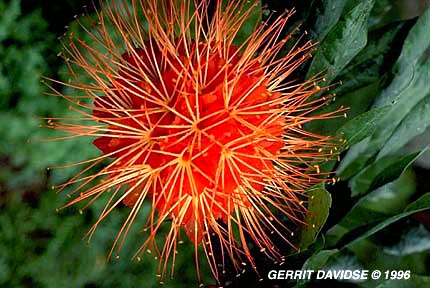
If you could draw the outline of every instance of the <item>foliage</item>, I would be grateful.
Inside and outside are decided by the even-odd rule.
[[[427,287],[430,282],[430,249],[429,220],[430,198],[428,180],[429,170],[416,164],[430,158],[429,142],[420,136],[430,129],[430,9],[403,14],[398,12],[398,0],[316,0],[307,2],[298,8],[299,15],[304,15],[303,26],[309,29],[308,37],[320,42],[313,59],[297,77],[303,79],[321,71],[326,78],[320,85],[330,85],[330,93],[336,93],[336,101],[318,111],[329,111],[341,106],[350,107],[345,117],[310,123],[306,128],[345,139],[339,163],[331,162],[321,169],[336,169],[337,184],[313,188],[309,193],[307,224],[297,232],[296,242],[301,251],[288,251],[289,255],[280,267],[262,259],[261,275],[272,269],[319,269],[360,267],[364,269],[410,269],[413,275],[407,287]],[[0,1],[0,174],[0,287],[149,287],[157,285],[156,260],[146,257],[139,263],[130,259],[145,236],[137,227],[131,231],[120,258],[106,261],[110,246],[128,208],[121,208],[99,227],[88,245],[82,238],[103,208],[99,203],[79,214],[77,206],[55,213],[55,209],[67,202],[67,193],[56,194],[49,186],[68,180],[80,167],[46,170],[55,165],[80,161],[98,154],[90,139],[70,139],[66,141],[40,142],[36,140],[55,136],[51,130],[38,128],[40,117],[71,114],[64,100],[41,94],[48,90],[40,82],[40,75],[63,77],[61,63],[54,57],[60,49],[59,42],[55,40],[58,27],[53,29],[42,11],[52,11],[54,6],[61,10],[61,3],[46,0],[39,9],[21,12],[20,0]],[[190,262],[194,252],[190,243],[185,242],[177,258],[175,279],[166,281],[166,287],[195,287],[195,271]],[[256,277],[250,272],[241,277],[224,280],[232,287],[259,287]],[[352,287],[406,287],[405,281],[371,281],[348,283]],[[318,282],[305,280],[277,283],[267,280],[268,285],[311,287]],[[200,265],[206,283],[212,283],[204,262]],[[240,32],[249,33],[257,17]],[[76,24],[72,26],[73,32],[80,33]],[[72,19],[62,19],[65,25]]]

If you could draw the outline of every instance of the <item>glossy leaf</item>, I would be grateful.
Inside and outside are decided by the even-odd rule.
[[[350,180],[349,185],[351,189],[353,197],[365,194],[373,187],[377,187],[393,179],[394,179],[414,163],[426,150],[401,157],[397,155],[388,156],[382,159],[377,160],[368,166],[353,178]]]
[[[430,31],[428,28],[430,24],[430,9],[425,14],[421,16],[410,32],[403,46],[402,52],[395,66],[396,75],[391,83],[376,100],[374,106],[377,107],[391,105],[391,110],[385,113],[378,123],[376,131],[368,137],[353,147],[351,149],[342,162],[338,171],[347,178],[352,176],[366,166],[369,162],[391,137],[396,129],[402,122],[409,113],[413,112],[415,106],[417,105],[430,94],[430,61],[429,53],[430,43]],[[416,135],[411,134],[407,135],[405,133],[403,141],[407,141]],[[344,174],[343,171],[349,171]]]
[[[347,215],[326,233],[326,238],[328,246],[336,246],[342,237],[355,230],[361,229],[384,219],[402,212],[408,202],[410,197],[415,193],[415,174],[410,170],[405,170],[399,178],[392,182],[388,183],[369,193],[355,204]],[[384,202],[384,206],[380,204]]]
[[[323,81],[323,84],[330,83],[333,78],[342,70],[367,43],[367,20],[371,9],[374,3],[374,0],[365,0],[356,5],[344,18],[343,20],[334,25],[324,40],[320,44],[307,74],[307,79],[323,71],[326,81]]]
[[[383,221],[367,231],[346,245],[351,245],[374,234],[393,223],[399,220],[421,211],[430,210],[430,193],[427,193],[414,202],[407,206],[405,210],[401,213],[395,216],[389,218]]]
[[[306,261],[302,267],[302,270],[313,270],[315,271],[324,267],[327,262],[330,258],[332,256],[339,252],[335,249],[331,250],[324,250],[312,256],[308,259]],[[298,282],[296,287],[306,287],[307,282],[308,283],[310,279],[300,279]]]
[[[359,115],[348,122],[339,129],[336,134],[340,137],[345,140],[347,145],[351,146],[359,142],[364,139],[368,135],[374,132],[376,128],[376,124],[379,118],[386,112],[390,109],[390,107],[382,106],[368,111]]]
[[[308,199],[307,214],[305,220],[306,225],[301,232],[299,245],[301,250],[305,249],[314,242],[317,236],[327,219],[331,205],[331,197],[329,193],[322,187],[315,187],[307,191],[309,192],[307,194]]]

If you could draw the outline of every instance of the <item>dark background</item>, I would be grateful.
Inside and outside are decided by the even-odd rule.
[[[56,194],[51,185],[61,183],[70,178],[78,169],[46,169],[51,167],[83,160],[99,153],[91,144],[91,139],[74,139],[70,141],[50,142],[40,142],[36,140],[52,137],[52,131],[40,128],[41,120],[37,118],[68,114],[67,104],[59,99],[42,94],[48,90],[40,81],[40,75],[61,79],[64,66],[62,59],[56,56],[61,48],[59,38],[66,30],[65,26],[73,21],[74,16],[86,12],[90,13],[95,9],[89,1],[0,0],[0,216],[0,287],[152,287],[158,285],[157,261],[148,255],[140,263],[130,259],[141,241],[138,230],[131,232],[120,258],[111,260],[106,259],[117,230],[128,211],[126,207],[118,209],[97,231],[90,243],[82,239],[102,208],[101,204],[96,204],[79,215],[77,206],[56,213],[56,209],[67,203],[66,193]],[[376,39],[395,23],[405,22],[384,58],[380,73],[390,70],[399,55],[406,35],[424,9],[426,1],[390,1],[391,8],[383,12],[375,10],[370,39]],[[403,241],[402,235],[416,232],[418,239],[425,239],[430,232],[421,227],[428,226],[429,214],[420,214],[397,223],[375,237],[377,243],[389,247]],[[321,1],[272,1],[263,1],[269,10],[281,11],[295,7],[297,12],[291,21],[295,23],[301,22],[311,38],[315,20],[314,13]],[[185,243],[177,259],[174,280],[165,279],[164,287],[196,287],[193,248],[190,243]],[[346,181],[328,188],[333,198],[332,211],[323,232],[338,222],[356,202],[352,197]],[[221,280],[229,287],[285,287],[285,282],[276,283],[268,281],[260,284],[253,273],[246,273],[238,278],[230,275]],[[415,198],[430,190],[429,162],[425,159],[416,163],[413,169],[417,191],[422,191]],[[428,276],[430,264],[428,248],[425,253],[402,258],[406,267],[411,267]],[[306,259],[306,254],[301,257],[291,257],[281,269],[299,269]],[[205,285],[215,283],[205,262],[200,267]],[[406,147],[411,151],[430,141],[424,134]],[[381,264],[374,259],[361,259],[360,266],[374,268]],[[275,266],[261,258],[262,275]],[[380,255],[382,261],[397,261],[395,257]],[[392,75],[388,74],[382,75],[387,83]],[[340,287],[347,287],[345,283],[331,283]],[[381,1],[380,9],[384,9],[386,1]],[[298,78],[306,76],[299,73]]]

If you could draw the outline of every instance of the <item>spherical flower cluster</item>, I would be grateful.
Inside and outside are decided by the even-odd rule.
[[[279,53],[291,35],[282,36],[283,29],[290,14],[286,12],[279,18],[259,26],[245,39],[238,43],[240,29],[256,10],[259,2],[230,1],[225,5],[217,1],[212,15],[208,15],[208,1],[141,1],[102,3],[96,19],[82,25],[92,41],[85,41],[73,35],[65,37],[63,55],[70,70],[70,81],[63,84],[76,90],[78,96],[66,95],[54,89],[56,94],[70,101],[73,109],[82,115],[77,119],[50,119],[51,127],[81,136],[95,136],[94,144],[103,155],[81,163],[89,166],[62,186],[79,183],[75,191],[80,193],[68,206],[87,199],[91,203],[105,193],[111,194],[96,226],[116,207],[122,203],[129,207],[130,213],[113,244],[120,247],[133,222],[146,223],[139,213],[145,202],[152,205],[146,220],[147,237],[139,251],[157,251],[163,276],[169,259],[174,257],[181,228],[195,245],[202,244],[215,277],[219,278],[218,259],[228,258],[238,270],[243,262],[256,269],[248,242],[273,260],[283,259],[273,240],[273,235],[290,243],[290,230],[278,217],[282,215],[299,222],[306,210],[306,189],[315,184],[326,181],[317,164],[327,160],[334,145],[332,139],[306,131],[301,127],[310,121],[334,117],[335,113],[315,114],[316,110],[330,100],[312,96],[321,90],[312,80],[301,83],[291,78],[292,72],[311,56],[312,43],[297,44],[288,52]],[[161,248],[155,240],[161,225],[170,225]],[[85,174],[107,158],[111,162],[95,174]],[[72,120],[92,120],[84,124]]]

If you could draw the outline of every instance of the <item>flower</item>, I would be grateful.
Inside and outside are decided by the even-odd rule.
[[[54,89],[55,94],[72,102],[71,107],[92,123],[78,123],[64,119],[50,119],[51,127],[81,136],[95,136],[94,144],[103,155],[84,162],[90,165],[61,187],[80,182],[74,192],[81,193],[66,206],[85,200],[91,203],[110,190],[112,194],[93,230],[113,209],[122,203],[130,207],[130,214],[120,230],[113,246],[121,246],[130,227],[138,218],[141,207],[148,201],[152,206],[146,224],[147,237],[138,253],[149,249],[159,254],[161,275],[165,274],[168,260],[174,257],[181,228],[196,246],[202,244],[213,274],[219,279],[218,264],[228,258],[239,272],[243,263],[257,269],[249,247],[249,241],[268,257],[274,260],[283,259],[282,252],[275,245],[272,233],[294,246],[289,237],[291,230],[279,218],[280,213],[295,222],[300,222],[306,212],[306,189],[315,184],[326,182],[326,174],[320,172],[318,164],[332,156],[335,145],[330,137],[315,134],[303,129],[302,125],[314,120],[335,117],[338,111],[315,115],[316,110],[332,100],[315,96],[321,89],[313,79],[300,83],[291,78],[292,72],[311,56],[312,43],[297,44],[284,56],[280,52],[292,35],[282,36],[282,32],[290,13],[286,12],[270,24],[264,23],[237,45],[237,40],[242,26],[253,14],[259,2],[232,1],[224,6],[217,0],[212,18],[207,14],[209,1],[148,1],[102,3],[95,22],[89,18],[89,24],[81,24],[92,40],[88,42],[70,33],[64,42],[63,56],[69,66],[71,81],[63,84],[78,91],[78,96],[66,95]],[[171,225],[161,248],[155,240],[161,225]],[[84,174],[107,158],[112,161],[97,173],[85,177]]]

